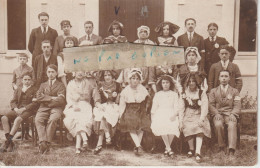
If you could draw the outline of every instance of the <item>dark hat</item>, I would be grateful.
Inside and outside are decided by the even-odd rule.
[[[112,32],[112,26],[114,25],[118,25],[120,27],[121,31],[124,27],[122,23],[116,20],[115,20],[109,25],[108,32]]]
[[[60,26],[61,24],[61,28],[66,25],[70,25],[68,26],[72,27],[69,20],[63,20],[62,22],[61,20]]]
[[[175,34],[180,28],[180,27],[170,22],[166,21],[161,23],[155,28],[155,32],[160,33],[161,35],[164,26],[167,25],[169,25],[169,29],[172,34]]]

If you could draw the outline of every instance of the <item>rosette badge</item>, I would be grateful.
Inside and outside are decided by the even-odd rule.
[[[219,44],[217,43],[213,46],[215,46],[215,48],[219,48]]]
[[[227,99],[230,99],[228,100],[232,99],[232,95],[228,94],[227,97]]]
[[[112,95],[112,97],[117,97],[117,92],[113,92]]]

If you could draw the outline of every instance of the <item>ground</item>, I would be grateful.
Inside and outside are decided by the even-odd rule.
[[[91,152],[86,152],[79,155],[75,155],[75,148],[72,142],[69,146],[64,147],[54,144],[50,152],[43,155],[39,154],[37,147],[33,147],[31,141],[26,141],[16,140],[16,150],[11,153],[0,153],[0,163],[10,166],[88,166],[92,165],[101,166],[105,165],[116,166],[214,166],[254,166],[257,162],[257,151],[253,148],[257,143],[257,136],[252,136],[242,135],[240,148],[235,155],[235,159],[231,159],[223,153],[218,153],[216,144],[213,148],[213,151],[209,150],[206,151],[205,146],[203,146],[203,163],[196,163],[194,158],[187,158],[185,154],[180,155],[178,154],[173,158],[164,157],[162,153],[155,154],[145,153],[141,156],[135,156],[132,150],[128,150],[116,151],[111,148],[104,148],[99,155],[95,155]],[[3,143],[4,139],[4,135],[2,131],[0,131],[0,143]]]

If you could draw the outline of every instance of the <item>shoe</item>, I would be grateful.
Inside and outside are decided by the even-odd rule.
[[[1,145],[0,149],[0,153],[7,152],[8,147],[10,142],[7,140]]]
[[[80,154],[81,152],[80,148],[76,148],[76,154]]]
[[[47,147],[48,149],[47,144],[45,141],[42,141],[39,145],[39,153],[43,154],[47,152]]]
[[[190,150],[187,154],[187,157],[190,158],[194,156],[194,150]]]
[[[201,163],[202,159],[201,155],[197,153],[196,152],[195,157],[197,163]]]
[[[138,147],[138,152],[139,154],[143,154],[144,152],[143,147],[141,146]]]
[[[135,147],[134,150],[135,155],[138,155],[138,147]]]
[[[172,158],[174,157],[174,153],[171,149],[169,152],[168,150],[168,156]]]
[[[25,140],[29,140],[32,139],[31,135],[29,133],[25,133],[24,138]]]
[[[117,143],[114,147],[115,150],[120,151],[121,151],[121,146],[118,144]]]
[[[107,139],[106,137],[106,145],[111,145],[112,144],[111,139],[109,136]]]
[[[82,147],[79,149],[83,152],[88,151],[90,151],[88,143],[83,143]]]
[[[97,146],[94,150],[94,154],[96,155],[100,153],[102,149],[102,148],[101,144],[100,146]]]
[[[14,150],[15,143],[14,145],[13,141],[10,141],[10,143],[7,149],[7,152],[13,152]]]
[[[66,137],[69,141],[73,141],[73,136],[69,133],[67,133]]]
[[[164,155],[164,156],[168,156],[168,150],[165,150]]]
[[[157,147],[155,146],[153,146],[150,151],[151,154],[156,154]]]

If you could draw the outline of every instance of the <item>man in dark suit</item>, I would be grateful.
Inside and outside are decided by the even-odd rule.
[[[57,60],[55,56],[53,56],[52,51],[52,49],[51,44],[49,40],[45,40],[41,42],[41,43],[43,54],[37,55],[34,61],[33,66],[34,71],[36,80],[35,83],[35,85],[38,89],[42,82],[46,82],[48,79],[46,72],[46,67],[51,64],[53,64],[57,65]]]
[[[84,27],[85,29],[86,35],[80,38],[79,39],[79,46],[83,46],[96,45],[102,44],[102,38],[99,36],[92,33],[93,31],[93,22],[91,21],[87,21],[84,23]]]
[[[44,83],[42,83],[36,95],[37,100],[40,104],[40,106],[37,112],[35,119],[35,123],[39,138],[39,152],[43,154],[44,153],[48,151],[49,151],[50,143],[51,142],[53,137],[56,130],[57,121],[61,118],[64,107],[66,103],[65,96],[66,89],[63,83],[56,80],[57,74],[57,66],[52,64],[47,67],[47,71],[48,81]],[[45,124],[47,120],[47,127]]]
[[[9,152],[13,151],[14,144],[12,140],[18,129],[23,121],[29,117],[35,114],[38,106],[37,103],[31,101],[35,96],[36,91],[37,91],[36,87],[31,86],[33,82],[32,77],[32,73],[28,72],[27,72],[22,75],[21,80],[22,78],[22,85],[19,85],[17,89],[15,91],[12,99],[10,103],[11,109],[11,110],[6,113],[1,119],[6,138],[6,140],[2,147],[1,147],[0,151],[3,152],[9,151]],[[9,121],[15,121],[11,129]]]
[[[242,88],[243,84],[239,66],[233,63],[229,60],[231,53],[234,49],[233,47],[224,45],[220,47],[219,56],[221,60],[218,62],[212,65],[209,72],[208,81],[208,88],[209,92],[212,88],[218,87],[220,83],[218,78],[221,71],[224,70],[228,70],[230,73],[229,85],[234,88],[235,88],[240,92]]]
[[[228,45],[229,44],[227,40],[226,39],[222,37],[218,37],[217,35],[218,29],[218,25],[215,23],[211,23],[208,25],[208,29],[209,37],[204,40],[205,50],[205,71],[209,76],[209,71],[212,64],[219,62],[220,60],[218,53],[219,53],[220,46],[224,45]],[[231,62],[233,61],[232,59]]]
[[[239,91],[228,84],[230,79],[230,72],[226,70],[222,70],[219,75],[220,85],[220,86],[211,90],[209,96],[209,111],[213,118],[213,121],[215,129],[215,133],[218,140],[218,143],[220,151],[224,151],[225,146],[224,135],[225,137],[224,131],[224,127],[225,123],[227,125],[228,135],[228,153],[233,156],[236,148],[237,136],[237,119],[239,118],[239,114],[241,110],[241,99],[239,95]]]
[[[48,26],[49,19],[49,15],[47,13],[43,12],[38,15],[38,18],[41,25],[40,27],[33,29],[30,35],[28,46],[29,51],[32,53],[32,65],[34,62],[34,60],[36,56],[42,54],[41,42],[45,40],[49,40],[51,43],[52,48],[54,45],[55,40],[58,35],[57,31]]]
[[[179,46],[184,46],[185,50],[186,50],[187,47],[197,47],[199,52],[201,56],[201,61],[200,59],[199,66],[200,70],[204,70],[205,58],[205,52],[204,41],[203,37],[198,34],[195,32],[194,32],[196,25],[196,20],[192,18],[189,18],[185,20],[185,25],[187,32],[177,38],[177,41]]]

